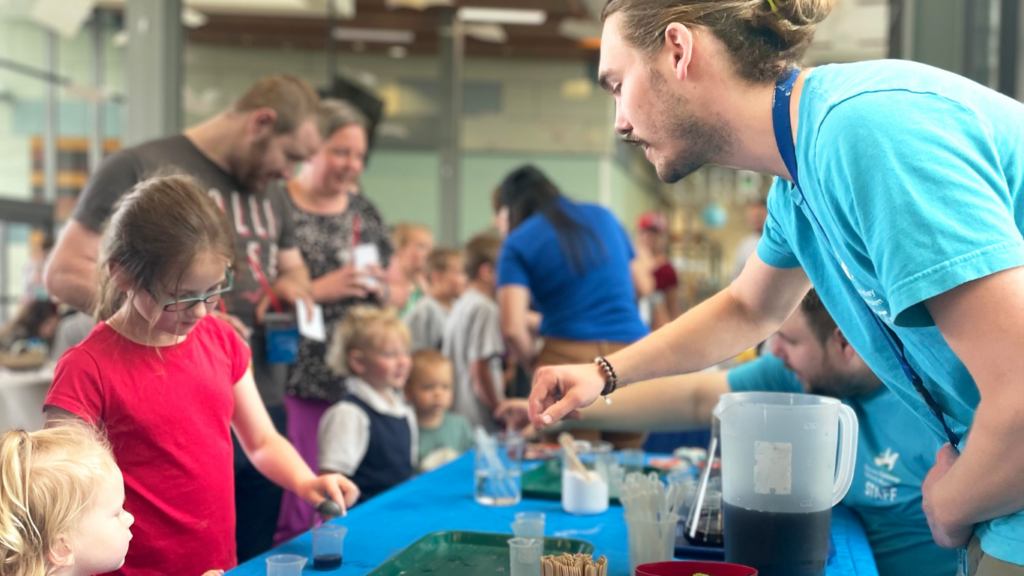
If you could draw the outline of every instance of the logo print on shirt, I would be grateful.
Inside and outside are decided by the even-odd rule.
[[[842,269],[846,275],[851,281],[851,282],[854,280],[845,263],[841,261],[840,262]]]
[[[890,473],[892,472],[899,457],[899,453],[894,453],[891,448],[887,448],[885,452],[875,457],[874,460],[875,465],[881,468],[886,467]]]

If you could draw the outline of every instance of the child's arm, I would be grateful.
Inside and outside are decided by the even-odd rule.
[[[498,407],[503,395],[499,393],[497,385],[494,381],[490,367],[490,360],[486,359],[476,360],[471,363],[471,374],[473,389],[478,398],[491,413]]]
[[[358,500],[359,490],[349,479],[337,474],[327,474],[317,477],[288,441],[276,431],[256,388],[250,369],[234,387],[235,409],[232,426],[245,453],[259,472],[278,485],[294,492],[315,507],[328,497],[347,508]]]

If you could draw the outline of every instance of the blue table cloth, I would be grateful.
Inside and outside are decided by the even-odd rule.
[[[604,555],[609,559],[609,576],[629,576],[627,535],[621,506],[611,506],[607,512],[598,516],[578,517],[564,513],[559,502],[525,499],[517,506],[500,508],[486,507],[476,503],[473,494],[473,457],[471,453],[443,467],[402,484],[351,510],[347,517],[333,521],[349,528],[344,544],[344,565],[332,573],[341,576],[365,575],[426,534],[447,529],[511,534],[510,526],[516,512],[529,509],[546,513],[545,535],[582,539],[595,545],[595,556]],[[827,576],[879,576],[861,522],[852,512],[840,506],[833,511],[832,537],[837,553],[828,566]],[[296,554],[312,557],[312,534],[308,532],[262,556],[253,559],[228,572],[228,576],[266,576],[266,557],[275,554]],[[310,561],[303,574],[313,576],[329,574],[312,570]]]

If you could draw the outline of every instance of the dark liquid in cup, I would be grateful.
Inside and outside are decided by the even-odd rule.
[[[722,526],[718,514],[721,512],[713,513],[708,510],[703,510],[701,516],[695,536],[691,539],[687,530],[684,535],[689,545],[694,546],[702,546],[720,548],[723,546],[723,534],[721,530]]]
[[[808,513],[780,513],[755,511],[724,503],[724,527],[726,562],[749,566],[758,570],[760,576],[824,576],[829,551],[831,516],[831,509]]]
[[[330,555],[322,555],[314,557],[313,568],[316,570],[326,571],[331,570],[336,570],[342,566],[342,555],[336,555],[332,554]]]

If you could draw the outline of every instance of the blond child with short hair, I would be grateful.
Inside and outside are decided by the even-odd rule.
[[[87,576],[118,570],[124,563],[128,550],[134,516],[124,510],[124,486],[122,477],[107,441],[86,423],[69,421],[58,426],[31,433],[19,430],[9,431],[0,436],[0,576],[44,576],[58,571],[68,576]]]
[[[453,401],[454,374],[451,361],[436,350],[429,349],[416,352],[413,356],[413,367],[405,391],[416,412],[419,429],[419,471],[429,471],[453,460],[472,446],[472,433],[468,420],[461,415],[450,412]]]
[[[320,470],[346,474],[359,488],[362,502],[412,477],[418,458],[418,433],[416,413],[406,402],[402,392],[409,374],[411,361],[409,353],[410,337],[408,329],[393,311],[358,305],[351,309],[337,327],[327,358],[328,365],[338,374],[347,377],[348,397],[330,407],[321,419],[318,436]]]

